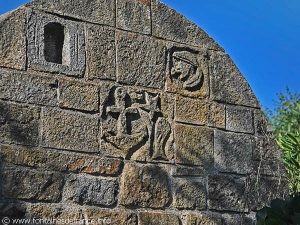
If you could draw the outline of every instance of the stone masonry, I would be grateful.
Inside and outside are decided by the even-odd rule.
[[[55,219],[54,224],[62,224],[59,219],[85,220],[85,224],[93,224],[87,220],[96,219],[96,224],[131,225],[255,225],[255,212],[275,198],[287,196],[287,181],[280,153],[267,129],[267,123],[256,98],[247,82],[225,51],[201,29],[181,15],[156,0],[35,0],[31,3],[0,17],[0,217],[16,218]]]

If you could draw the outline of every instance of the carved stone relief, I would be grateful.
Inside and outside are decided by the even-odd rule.
[[[153,93],[142,91],[131,90],[124,87],[113,87],[104,105],[102,113],[102,125],[101,146],[101,150],[108,154],[119,157],[123,157],[128,159],[147,160],[169,160],[167,150],[170,144],[173,134],[172,135],[171,123],[168,117],[173,114],[163,113],[161,109],[161,94]]]
[[[202,97],[206,96],[207,92],[207,84],[208,66],[207,53],[189,48],[185,47],[174,47],[174,46],[169,49],[167,58],[168,58],[167,68],[166,83],[166,90],[170,92],[177,92],[184,95],[188,96],[197,97]]]

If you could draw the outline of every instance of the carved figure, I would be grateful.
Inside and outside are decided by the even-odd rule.
[[[192,92],[198,91],[201,89],[204,79],[204,72],[202,66],[203,59],[203,55],[198,51],[188,48],[182,48],[174,47],[169,50],[168,56],[167,87],[167,89],[170,91],[182,90]]]
[[[165,152],[166,145],[171,133],[171,127],[168,121],[164,118],[160,108],[160,96],[157,94],[151,94],[147,92],[138,93],[136,92],[128,92],[124,87],[118,87],[113,91],[114,105],[105,106],[105,116],[104,120],[112,127],[116,127],[115,132],[108,131],[104,132],[103,137],[104,140],[123,152],[126,158],[130,158],[134,152],[138,150],[142,146],[148,144],[149,148],[149,155],[152,159],[167,160]],[[131,117],[139,118],[137,119],[138,126],[133,127]],[[116,119],[112,120],[107,119],[109,116]],[[115,123],[117,124],[110,124]]]
[[[134,107],[126,106],[126,97],[127,93],[125,89],[119,86],[115,91],[114,95],[115,99],[115,105],[106,108],[107,114],[117,114],[118,119],[117,120],[117,133],[115,136],[107,134],[105,134],[104,138],[113,145],[124,152],[126,156],[131,150],[133,148],[144,140],[148,136],[148,132],[146,128],[132,134],[128,129],[128,116],[131,114],[139,114],[138,109]]]

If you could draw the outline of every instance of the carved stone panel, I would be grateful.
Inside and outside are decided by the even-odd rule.
[[[166,86],[166,90],[170,92],[176,92],[186,96],[197,97],[205,97],[207,94],[208,64],[207,57],[207,53],[205,51],[201,51],[185,47],[178,47],[172,46],[168,51],[167,57]]]
[[[75,224],[150,225],[212,225],[251,224],[257,210],[270,203],[271,199],[288,195],[287,175],[274,139],[267,129],[267,122],[252,90],[227,54],[200,28],[157,0],[32,0],[32,2],[10,13],[0,16],[0,98],[0,177],[3,181],[0,185],[0,216],[32,218],[74,219],[79,219]]]
[[[85,45],[84,28],[82,24],[73,21],[67,20],[62,19],[56,16],[40,13],[34,11],[29,14],[28,19],[27,37],[28,41],[28,53],[27,51],[28,59],[28,67],[32,69],[41,71],[54,72],[66,74],[72,76],[81,77],[83,74],[85,66]],[[45,43],[45,27],[50,24],[62,26],[64,31],[63,43],[61,43],[63,47],[61,55],[62,60],[61,63],[56,63],[46,60],[46,56],[45,52],[46,48]],[[58,47],[53,42],[52,48]],[[53,36],[49,38],[53,41]]]
[[[160,160],[167,161],[172,158],[172,145],[173,141],[172,122],[172,112],[167,110],[164,113],[162,109],[165,104],[164,102],[166,97],[160,93],[153,93],[146,91],[117,86],[113,86],[110,90],[106,100],[103,105],[101,118],[102,122],[101,143],[101,151],[108,155],[125,158],[145,161],[146,160]]]

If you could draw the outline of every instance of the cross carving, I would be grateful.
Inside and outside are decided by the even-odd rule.
[[[107,107],[107,112],[110,113],[114,113],[118,114],[117,130],[117,134],[116,136],[120,137],[126,135],[128,135],[127,124],[128,118],[127,118],[129,114],[134,114],[138,115],[139,113],[137,109],[133,107],[126,107],[126,92],[123,87],[118,87],[115,91],[115,106]]]

